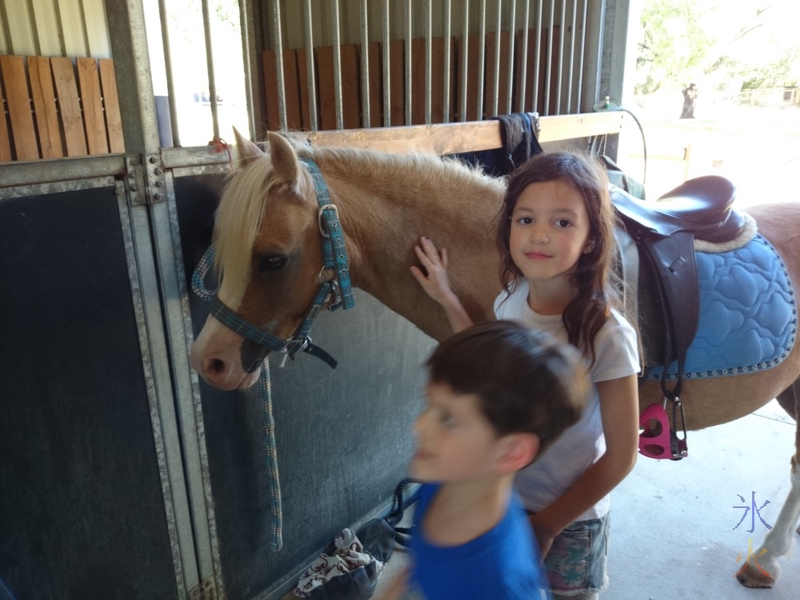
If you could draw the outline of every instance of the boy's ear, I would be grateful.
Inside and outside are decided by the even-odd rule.
[[[515,433],[505,436],[503,450],[498,460],[497,466],[502,473],[512,473],[520,470],[532,462],[538,453],[539,447],[539,439],[537,435],[532,433]]]

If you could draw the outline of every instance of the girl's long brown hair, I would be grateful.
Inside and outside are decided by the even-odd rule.
[[[609,316],[612,304],[618,306],[617,292],[612,284],[613,264],[616,254],[614,231],[616,219],[609,195],[609,183],[604,169],[589,156],[570,152],[538,154],[519,167],[510,177],[506,194],[496,222],[496,242],[501,255],[500,275],[503,288],[509,293],[516,279],[525,277],[510,256],[509,242],[512,214],[522,190],[534,183],[561,180],[580,193],[587,211],[590,227],[588,240],[592,242],[590,251],[581,255],[570,280],[576,291],[574,299],[565,307],[562,317],[569,341],[594,362],[595,356],[594,340]]]

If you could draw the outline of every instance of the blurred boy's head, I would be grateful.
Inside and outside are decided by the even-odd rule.
[[[499,474],[512,473],[527,465],[580,417],[590,386],[585,364],[573,347],[557,342],[547,334],[507,321],[492,321],[468,328],[442,342],[429,359],[428,404],[415,425],[418,438],[418,448],[411,465],[411,474],[417,479],[435,481],[453,481],[469,479],[488,472]]]

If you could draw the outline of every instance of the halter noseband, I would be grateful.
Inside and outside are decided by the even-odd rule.
[[[354,307],[354,301],[347,254],[337,208],[332,202],[324,178],[317,165],[312,159],[303,157],[299,159],[306,167],[312,176],[319,206],[318,223],[322,239],[323,265],[318,276],[319,288],[304,318],[290,339],[283,339],[268,331],[243,319],[219,300],[217,291],[205,288],[204,279],[214,260],[214,246],[210,246],[195,270],[192,279],[193,290],[200,297],[210,303],[210,313],[223,324],[247,339],[272,351],[284,351],[292,359],[299,350],[321,359],[333,369],[339,363],[328,353],[312,343],[309,333],[312,325],[325,303],[330,299],[329,311],[341,308],[348,309]],[[333,270],[336,274],[331,280],[323,280],[323,273],[327,270]]]

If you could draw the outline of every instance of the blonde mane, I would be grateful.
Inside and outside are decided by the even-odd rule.
[[[265,156],[234,172],[224,191],[217,214],[214,232],[215,256],[215,271],[225,287],[226,300],[235,299],[240,302],[250,278],[250,268],[252,248],[265,213],[265,200],[269,192],[268,176],[271,170],[271,161]],[[235,310],[237,306],[230,306]]]
[[[459,160],[426,153],[391,154],[353,148],[318,148],[290,139],[298,156],[314,159],[324,174],[334,175],[359,184],[367,194],[378,196],[400,181],[418,188],[430,188],[431,193],[426,195],[405,193],[395,195],[414,203],[433,203],[441,201],[442,196],[461,199],[475,195],[476,188],[487,194],[501,196],[505,188],[504,180],[491,177]],[[235,171],[224,192],[217,214],[214,237],[216,247],[215,270],[223,282],[226,300],[240,302],[249,281],[252,249],[264,218],[267,199],[274,184],[271,177],[272,167],[270,156],[266,155]],[[301,188],[310,189],[310,182],[303,181]]]
[[[421,152],[397,153],[386,153],[354,148],[320,148],[307,145],[295,145],[298,155],[310,158],[319,164],[323,172],[344,176],[351,180],[358,180],[363,184],[372,184],[377,189],[385,189],[388,181],[410,181],[417,185],[433,185],[438,191],[438,196],[446,195],[461,196],[469,189],[473,194],[477,186],[487,188],[501,195],[505,190],[505,184],[503,180],[486,175],[480,168],[472,166],[456,158]]]

